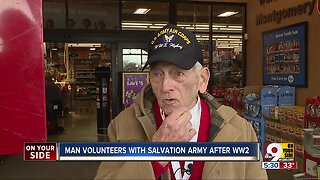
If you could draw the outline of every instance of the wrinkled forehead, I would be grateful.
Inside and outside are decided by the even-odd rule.
[[[151,70],[157,68],[175,68],[182,69],[180,68],[176,65],[172,63],[168,62],[165,60],[161,60],[154,62],[150,64],[150,68]]]

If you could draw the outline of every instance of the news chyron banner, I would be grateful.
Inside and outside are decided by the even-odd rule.
[[[268,143],[270,144],[265,144],[265,151],[264,160],[262,163],[262,168],[265,169],[297,169],[297,163],[294,158],[295,156],[294,157],[295,148],[294,143]]]
[[[24,160],[29,161],[69,161],[86,160],[123,161],[163,161],[174,160],[178,161],[182,160],[199,161],[258,161],[260,152],[259,145],[258,143],[253,143],[249,142],[243,143],[169,143],[148,143],[144,142],[140,143],[86,143],[62,142],[60,143],[25,143],[24,150]]]

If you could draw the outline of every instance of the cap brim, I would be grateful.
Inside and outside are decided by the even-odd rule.
[[[192,68],[198,60],[195,59],[189,56],[180,53],[174,52],[167,51],[163,52],[159,52],[149,57],[144,67],[142,68],[144,69],[149,65],[156,62],[163,61],[171,63],[183,69],[188,70]]]

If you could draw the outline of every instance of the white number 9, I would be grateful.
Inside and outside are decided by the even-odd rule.
[[[276,143],[272,143],[268,145],[266,150],[268,154],[269,154],[273,157],[271,161],[275,161],[279,160],[280,157],[283,151],[283,150],[280,144]],[[275,152],[271,151],[274,149],[272,148],[276,148],[278,150]]]

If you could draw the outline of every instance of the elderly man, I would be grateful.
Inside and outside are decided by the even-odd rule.
[[[209,94],[206,91],[210,75],[209,69],[202,66],[203,61],[201,48],[196,39],[195,35],[189,31],[180,28],[174,25],[167,25],[157,32],[149,44],[148,59],[146,66],[150,65],[150,78],[151,84],[146,85],[140,94],[137,96],[136,101],[133,105],[122,112],[111,122],[108,128],[108,135],[111,142],[232,142],[258,142],[254,131],[249,122],[237,115],[235,110],[229,107],[221,105]],[[261,162],[210,162],[196,161],[187,163],[174,161],[166,162],[154,162],[102,162],[97,172],[96,179],[213,179],[267,179],[266,171],[261,169]],[[192,173],[186,173],[182,170],[190,169],[190,164],[192,164]]]

